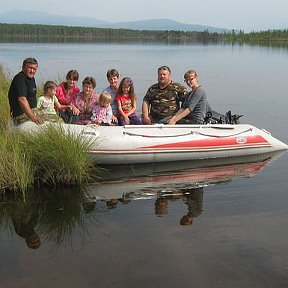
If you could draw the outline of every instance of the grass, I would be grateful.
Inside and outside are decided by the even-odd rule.
[[[0,64],[0,168],[0,190],[5,190],[22,191],[22,193],[36,185],[49,185],[53,186],[64,185],[80,185],[92,179],[92,175],[97,175],[97,168],[87,157],[87,151],[92,143],[84,142],[78,135],[64,132],[61,127],[49,125],[39,133],[31,135],[14,132],[13,133],[8,129],[10,121],[9,103],[7,95],[11,81],[6,76]]]

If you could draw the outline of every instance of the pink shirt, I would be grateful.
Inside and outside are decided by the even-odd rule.
[[[92,112],[92,115],[91,120],[94,121],[102,121],[103,123],[107,123],[111,124],[112,118],[112,109],[110,104],[106,107],[104,107],[99,104],[97,104],[94,108]]]
[[[76,95],[75,98],[72,103],[80,112],[80,122],[84,122],[82,123],[84,124],[89,122],[92,115],[92,111],[98,102],[99,98],[99,96],[94,90],[91,94],[89,99],[87,103],[84,100],[84,95],[82,90],[81,92]]]
[[[68,95],[66,90],[64,86],[64,82],[58,86],[56,90],[56,94],[55,95],[57,96],[58,100],[61,105],[67,105],[71,104],[71,103],[74,99],[76,95],[76,94],[80,92],[79,88],[77,86],[73,86],[71,90],[70,90]],[[66,109],[62,109],[62,112],[66,111],[64,110]]]

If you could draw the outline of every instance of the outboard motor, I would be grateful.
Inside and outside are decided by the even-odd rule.
[[[236,114],[232,115],[231,111],[229,111],[224,114],[219,113],[213,110],[209,110],[206,114],[204,122],[206,124],[238,124],[240,123],[239,118],[243,116],[244,115],[240,115]]]

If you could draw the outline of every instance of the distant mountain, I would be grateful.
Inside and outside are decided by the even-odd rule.
[[[96,19],[92,18],[84,17],[77,17],[63,16],[46,13],[38,11],[14,10],[4,13],[0,13],[0,23],[19,24],[34,24],[55,25],[74,26],[93,27],[97,27],[101,25],[110,24],[110,23]]]
[[[216,32],[221,33],[225,31],[230,31],[227,29],[208,26],[203,25],[189,24],[182,23],[168,19],[153,19],[149,20],[146,20],[126,22],[115,23],[108,25],[109,24],[104,25],[109,28],[121,28],[137,30],[166,30],[187,31],[191,31],[202,32],[206,30],[210,32]]]
[[[73,26],[90,27],[107,28],[111,28],[115,29],[120,28],[136,30],[167,30],[190,31],[195,31],[200,32],[205,31],[222,33],[223,31],[228,32],[229,30],[224,28],[220,28],[202,25],[187,24],[167,19],[156,19],[137,21],[114,23],[112,23],[93,18],[84,17],[64,16],[57,15],[36,11],[14,10],[8,12],[0,13],[0,23],[19,24],[33,24],[56,25]]]

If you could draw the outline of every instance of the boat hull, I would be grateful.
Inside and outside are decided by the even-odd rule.
[[[89,157],[98,164],[110,165],[121,164],[154,163],[181,161],[195,161],[211,159],[219,160],[231,158],[235,159],[254,156],[255,161],[271,156],[276,152],[287,150],[288,146],[275,138],[269,132],[257,128],[248,124],[228,125],[224,124],[220,125],[164,125],[160,124],[152,125],[105,126],[89,126],[62,124],[62,129],[70,133],[74,133],[81,136],[82,139],[92,143],[91,148],[87,153]],[[41,129],[42,126],[38,126],[30,121],[17,126],[18,129],[30,132]]]

